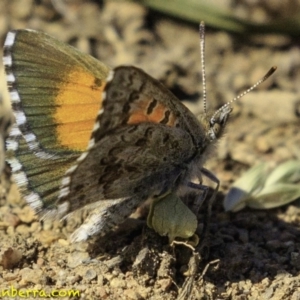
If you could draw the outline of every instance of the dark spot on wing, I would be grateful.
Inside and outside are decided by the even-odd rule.
[[[86,195],[85,194],[81,194],[79,197],[80,202],[81,201],[84,201],[86,197]]]
[[[134,166],[127,166],[129,165],[126,166],[125,164],[124,169],[129,173],[134,172],[138,172],[139,170],[139,168]]]
[[[148,138],[151,138],[153,134],[154,130],[154,128],[148,128],[145,132],[144,136]]]
[[[166,133],[163,138],[163,143],[167,143],[170,138],[170,135],[167,133]]]
[[[78,192],[85,186],[83,184],[80,184],[76,185],[74,189],[76,191],[74,192]]]
[[[145,138],[141,138],[140,140],[139,138],[135,144],[135,146],[142,147],[146,146],[147,142],[147,139]]]
[[[156,99],[153,99],[150,103],[147,109],[147,114],[150,115],[152,113],[158,102]]]
[[[169,121],[170,114],[171,114],[169,110],[165,112],[164,119],[163,119],[159,122],[162,124],[167,124]]]
[[[95,78],[93,85],[90,87],[94,90],[98,88],[102,85],[102,83],[101,79],[97,78]]]
[[[138,126],[137,125],[132,127],[128,130],[128,133],[134,133],[137,129],[138,131]]]

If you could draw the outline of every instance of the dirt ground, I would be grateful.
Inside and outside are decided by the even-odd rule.
[[[225,135],[214,154],[205,165],[221,180],[221,187],[212,212],[209,243],[200,253],[182,245],[170,247],[166,237],[161,237],[146,226],[144,219],[130,219],[122,226],[104,237],[95,238],[83,243],[69,244],[68,237],[80,222],[80,218],[58,222],[40,221],[20,197],[15,184],[11,180],[8,166],[1,178],[0,201],[0,292],[9,288],[51,291],[79,290],[81,299],[236,299],[300,299],[300,209],[296,202],[273,210],[257,210],[245,209],[236,213],[225,213],[223,206],[224,197],[233,181],[258,162],[268,162],[273,166],[290,159],[299,159],[300,135],[300,70],[299,40],[287,36],[271,35],[240,36],[207,28],[206,37],[206,67],[208,103],[210,109],[214,110],[254,83],[274,65],[279,68],[271,78],[236,104]],[[112,67],[124,64],[138,66],[162,82],[195,113],[202,110],[198,26],[151,11],[139,4],[130,2],[98,1],[2,0],[0,4],[0,38],[2,45],[6,32],[11,29],[28,28],[42,30],[91,54]],[[226,1],[229,10],[249,20],[254,15],[268,20],[280,12],[278,1],[269,1],[265,7],[255,9],[255,1],[242,1],[238,8],[235,1]],[[9,105],[3,77],[0,83],[5,108]],[[199,217],[200,228],[205,211],[201,211]],[[250,4],[253,6],[250,14],[246,12]],[[277,12],[269,8],[273,6],[278,8]],[[60,299],[77,299],[67,296]],[[8,113],[4,108],[1,113]]]

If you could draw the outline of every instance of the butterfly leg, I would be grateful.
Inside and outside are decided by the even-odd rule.
[[[203,247],[203,243],[206,239],[208,234],[209,225],[210,217],[211,219],[211,214],[212,206],[216,197],[217,193],[219,189],[220,183],[219,179],[212,173],[208,170],[204,168],[201,168],[201,174],[213,181],[217,185],[212,195],[209,199],[207,205],[207,210],[205,215],[204,215],[202,236],[203,236],[201,244],[201,248]],[[200,199],[201,199],[201,204],[206,197],[209,189],[210,188],[206,186],[201,184],[202,183],[202,179],[200,184],[196,184],[191,182],[188,183],[188,186],[194,189],[202,190],[203,192]]]
[[[210,219],[212,206],[213,204],[219,189],[220,183],[219,179],[211,172],[208,170],[204,168],[202,168],[201,171],[202,174],[208,178],[217,185],[211,197],[208,202],[208,215],[209,219],[208,220]]]
[[[108,200],[103,200],[98,202],[99,206],[93,209],[85,220],[83,224],[71,235],[70,239],[72,242],[76,242],[83,241],[87,239],[91,236],[101,233],[103,235],[110,231],[115,226],[120,224],[125,221],[128,216],[134,211],[141,202],[141,198],[120,198],[122,199]],[[110,204],[104,205],[102,204],[106,202]]]
[[[201,184],[201,182],[198,184],[192,182],[188,182],[187,185],[189,188],[197,190],[201,190],[202,192],[193,203],[193,206],[192,211],[196,214],[194,215],[198,215],[198,213],[203,203],[207,196],[209,189],[209,187]]]

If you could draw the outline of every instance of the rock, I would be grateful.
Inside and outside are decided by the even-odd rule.
[[[1,263],[4,269],[11,269],[14,267],[21,261],[22,257],[22,253],[20,250],[13,248],[8,248],[3,254],[2,256]]]
[[[88,253],[86,252],[72,252],[68,257],[68,263],[67,263],[70,268],[74,268],[80,265],[84,261],[89,259],[90,257]]]

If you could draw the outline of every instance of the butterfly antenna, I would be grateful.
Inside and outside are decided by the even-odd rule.
[[[200,49],[201,67],[202,78],[203,92],[203,105],[205,116],[207,112],[207,108],[206,106],[207,102],[206,97],[206,82],[205,63],[205,24],[202,20],[199,27],[200,43]]]
[[[276,71],[277,67],[275,66],[274,66],[270,68],[270,69],[264,76],[253,85],[245,91],[240,94],[227,103],[225,104],[216,111],[213,115],[211,119],[212,123],[213,121],[214,123],[215,117],[220,111],[229,106],[234,102],[240,99],[244,96],[249,93],[258,86],[265,81]]]

